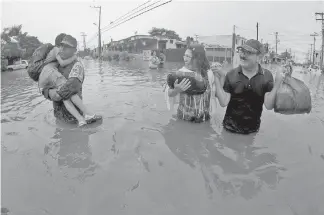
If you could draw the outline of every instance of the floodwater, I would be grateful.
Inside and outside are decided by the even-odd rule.
[[[178,68],[182,65],[168,65],[162,70],[148,70],[147,65],[136,61],[128,63],[101,63],[90,60],[84,62],[87,72],[84,87],[84,101],[92,110],[103,115],[105,119],[102,123],[83,130],[75,127],[57,123],[53,115],[51,103],[45,100],[39,92],[37,86],[27,75],[25,70],[1,73],[1,80],[2,172],[1,206],[16,215],[105,215],[109,214],[170,215],[212,215],[216,214],[237,215],[313,215],[324,214],[324,75],[305,74],[296,71],[293,75],[304,81],[311,89],[313,106],[312,113],[304,115],[281,115],[267,110],[263,112],[261,129],[257,134],[245,136],[231,134],[218,129],[225,109],[219,107],[216,119],[211,123],[195,124],[176,121],[172,112],[168,111],[164,102],[163,85],[166,73],[170,69]]]

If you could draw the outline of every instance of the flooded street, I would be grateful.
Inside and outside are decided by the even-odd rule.
[[[174,215],[210,215],[214,214],[239,215],[316,215],[324,214],[324,75],[312,75],[296,71],[292,74],[306,83],[311,90],[313,107],[310,114],[302,115],[281,115],[264,109],[260,131],[256,134],[245,136],[230,134],[217,128],[219,122],[196,124],[177,121],[166,107],[162,85],[169,70],[181,67],[180,65],[171,64],[160,70],[149,70],[147,65],[137,61],[126,63],[112,63],[89,60],[83,62],[86,69],[86,76],[83,88],[83,97],[85,104],[104,117],[102,124],[95,124],[84,130],[71,126],[57,123],[53,115],[52,103],[44,99],[37,86],[28,76],[25,70],[1,73],[2,179],[2,205],[15,215],[101,215],[105,214]],[[218,107],[218,118],[222,120],[225,109]]]

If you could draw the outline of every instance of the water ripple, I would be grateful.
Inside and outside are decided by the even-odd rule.
[[[261,131],[253,136],[239,136],[227,133],[220,128],[217,134],[210,123],[196,124],[174,121],[173,114],[166,110],[162,86],[168,72],[182,66],[178,64],[166,64],[164,69],[149,70],[147,62],[137,60],[129,62],[99,62],[92,60],[84,61],[86,76],[84,87],[84,102],[91,109],[103,115],[104,121],[84,129],[60,123],[54,118],[51,103],[40,94],[36,83],[29,78],[24,70],[7,73],[2,73],[1,85],[2,165],[2,204],[15,213],[27,214],[32,211],[48,214],[102,214],[106,213],[119,214],[122,206],[122,210],[134,210],[138,213],[180,214],[198,210],[204,214],[212,214],[216,211],[227,211],[230,215],[234,205],[239,205],[243,213],[257,208],[260,213],[273,214],[266,205],[275,205],[279,212],[284,206],[280,202],[289,202],[304,209],[308,207],[305,198],[321,211],[324,185],[322,181],[324,152],[323,142],[324,114],[324,75],[314,75],[296,71],[294,76],[304,81],[311,90],[313,108],[311,114],[286,116],[267,111],[263,111]],[[224,114],[225,109],[218,108],[220,120]],[[152,208],[151,212],[141,208]],[[56,210],[59,203],[60,211]]]

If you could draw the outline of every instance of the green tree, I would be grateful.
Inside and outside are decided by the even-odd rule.
[[[1,39],[5,41],[7,43],[4,47],[6,51],[2,54],[6,57],[10,56],[11,57],[15,57],[13,56],[27,58],[31,57],[36,48],[37,48],[42,44],[38,39],[37,37],[28,35],[28,33],[26,32],[22,33],[22,25],[15,25],[13,26],[4,28],[1,34]],[[11,42],[11,37],[15,38],[18,42],[18,44],[15,44]]]
[[[173,30],[169,30],[164,28],[159,28],[153,27],[148,33],[152,36],[163,36],[167,38],[172,39],[181,40],[180,36],[174,31]]]
[[[287,59],[291,59],[291,54],[287,51],[283,52],[278,56],[281,58]]]

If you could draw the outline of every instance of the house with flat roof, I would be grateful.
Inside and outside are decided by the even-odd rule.
[[[231,35],[216,35],[214,36],[199,36],[199,42],[203,44],[204,44],[206,50],[206,54],[209,61],[222,63],[225,61],[229,62],[233,62],[231,55],[232,54],[232,50],[233,36]],[[242,45],[246,42],[246,38],[239,36],[241,35],[236,35],[235,42],[234,58],[236,55],[236,47]]]
[[[127,38],[116,41],[112,41],[109,43],[104,45],[103,50],[112,51],[127,51],[131,53],[142,53],[143,50],[158,50],[173,49],[182,48],[186,47],[186,43],[182,41],[174,40],[176,39],[171,39],[164,37],[160,37],[148,35],[135,35]]]

